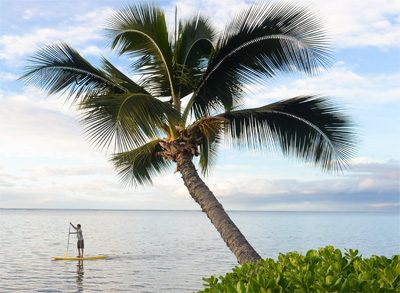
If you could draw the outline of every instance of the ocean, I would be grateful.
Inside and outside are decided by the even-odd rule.
[[[237,265],[237,261],[225,244],[205,214],[199,211],[153,211],[131,210],[56,210],[0,209],[0,291],[4,292],[25,290],[35,292],[118,292],[191,292],[203,289],[203,277],[223,275]],[[228,213],[250,243],[262,257],[277,259],[279,254],[295,251],[305,254],[308,250],[332,245],[340,249],[358,249],[363,257],[369,258],[372,254],[390,256],[400,253],[400,219],[398,213],[300,212],[245,212],[233,211]],[[79,261],[53,261],[50,256],[64,256],[68,248],[68,256],[77,256],[76,241],[75,235],[68,235],[70,221],[75,224],[81,223],[85,242],[85,256],[107,255],[107,259]]]

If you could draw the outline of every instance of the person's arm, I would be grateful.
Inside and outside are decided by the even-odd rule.
[[[70,222],[70,225],[76,230],[78,229]]]

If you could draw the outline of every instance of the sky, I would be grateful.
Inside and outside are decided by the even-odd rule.
[[[203,179],[227,210],[296,211],[323,211],[400,212],[400,0],[307,0],[302,3],[315,11],[323,21],[330,36],[333,60],[331,66],[316,76],[296,75],[284,75],[268,83],[266,87],[253,90],[245,100],[247,106],[254,107],[305,94],[319,94],[331,97],[334,103],[344,108],[356,126],[357,136],[357,152],[349,167],[340,174],[328,173],[302,161],[284,157],[278,152],[261,153],[234,149],[227,145],[221,147],[217,163],[211,174]],[[123,57],[118,57],[109,50],[103,29],[110,13],[130,2],[115,0],[56,1],[52,0],[0,0],[0,208],[143,209],[177,209],[200,210],[199,206],[192,200],[179,174],[164,174],[154,179],[154,185],[136,188],[123,186],[109,161],[110,154],[94,149],[85,137],[75,108],[65,104],[62,96],[48,96],[39,89],[17,81],[24,71],[28,59],[39,48],[58,41],[65,41],[93,64],[98,66],[101,55],[107,57],[124,72],[129,73],[129,61]],[[240,0],[183,0],[158,2],[165,11],[169,22],[173,24],[175,6],[181,19],[201,12],[210,16],[216,27],[222,29],[225,23],[249,2]]]

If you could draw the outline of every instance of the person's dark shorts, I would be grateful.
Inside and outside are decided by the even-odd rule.
[[[77,248],[79,249],[83,249],[84,247],[84,240],[78,240],[77,243]]]

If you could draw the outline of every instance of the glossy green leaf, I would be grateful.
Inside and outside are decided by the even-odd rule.
[[[290,252],[285,255],[280,253],[278,260],[268,259],[262,260],[257,264],[245,264],[241,267],[235,267],[232,272],[220,277],[217,283],[209,282],[206,287],[211,290],[203,292],[229,292],[233,286],[237,290],[245,285],[248,292],[399,292],[400,286],[399,282],[400,256],[395,254],[392,258],[373,256],[369,259],[360,258],[356,262],[351,260],[359,257],[353,249],[343,256],[341,251],[332,246],[328,246],[317,250],[310,250],[304,256],[296,252]],[[345,262],[350,264],[346,270],[337,271],[331,269],[335,264]],[[361,261],[361,269],[357,271],[352,267]],[[281,267],[282,274],[276,279],[277,267]]]

